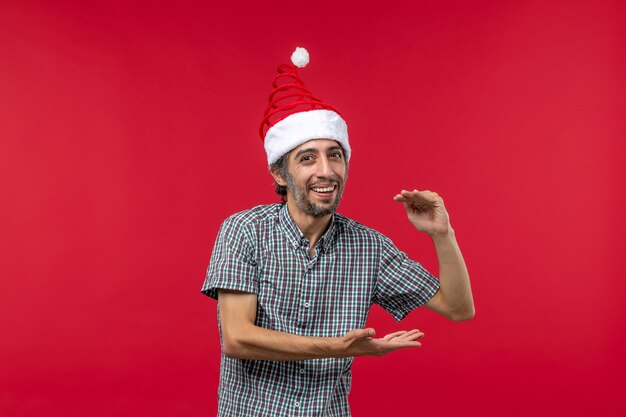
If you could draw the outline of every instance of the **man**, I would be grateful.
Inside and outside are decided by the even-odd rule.
[[[398,331],[377,339],[374,329],[364,328],[372,302],[381,305],[399,321],[412,310],[422,305],[455,321],[470,319],[474,313],[469,277],[442,199],[433,191],[403,190],[393,198],[403,205],[413,226],[430,236],[435,246],[440,268],[439,280],[396,248],[389,238],[335,212],[345,186],[351,152],[345,123],[336,109],[312,95],[299,78],[296,66],[303,67],[308,61],[308,53],[299,47],[292,57],[293,65],[280,65],[261,130],[277,192],[283,197],[283,203],[259,206],[232,216],[223,223],[214,248],[202,292],[217,299],[222,350],[218,412],[220,416],[349,416],[350,412],[347,399],[351,383],[351,365],[354,357],[370,355],[381,356],[398,349],[419,347],[423,333],[418,330]]]

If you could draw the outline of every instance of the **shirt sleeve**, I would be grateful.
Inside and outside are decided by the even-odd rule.
[[[229,289],[252,293],[258,293],[257,264],[254,259],[254,252],[250,237],[245,233],[245,227],[231,217],[223,223],[218,234],[207,270],[206,277],[201,292],[209,297],[217,299],[217,289]]]
[[[419,263],[408,258],[406,254],[402,252],[387,238],[383,238],[383,243],[375,294],[373,302],[384,308],[394,317],[396,321],[400,321],[414,309],[426,303],[439,289],[439,280],[431,274]]]

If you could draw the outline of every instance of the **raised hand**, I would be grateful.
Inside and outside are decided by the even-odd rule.
[[[388,353],[399,349],[420,347],[421,343],[417,341],[422,338],[425,334],[416,329],[408,331],[400,331],[388,334],[382,338],[374,338],[375,334],[375,330],[371,328],[359,329],[353,330],[345,334],[341,339],[343,350],[346,356],[382,356]]]
[[[446,234],[450,229],[449,217],[444,205],[443,199],[437,193],[429,191],[420,191],[416,190],[411,191],[403,190],[393,198],[394,200],[403,204],[410,222],[419,230],[432,236],[440,234]]]

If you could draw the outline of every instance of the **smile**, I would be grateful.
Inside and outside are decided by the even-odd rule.
[[[338,185],[332,185],[332,186],[316,188],[312,187],[311,189],[316,192],[319,193],[329,193],[333,191],[334,191],[337,186]]]

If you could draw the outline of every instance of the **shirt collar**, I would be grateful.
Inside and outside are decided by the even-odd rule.
[[[292,246],[296,248],[300,246],[304,246],[308,247],[309,242],[297,225],[288,211],[287,204],[283,204],[283,206],[279,212],[279,221],[282,226],[286,236]],[[329,248],[336,230],[336,216],[333,214],[326,232],[321,236],[316,246],[324,252]]]

